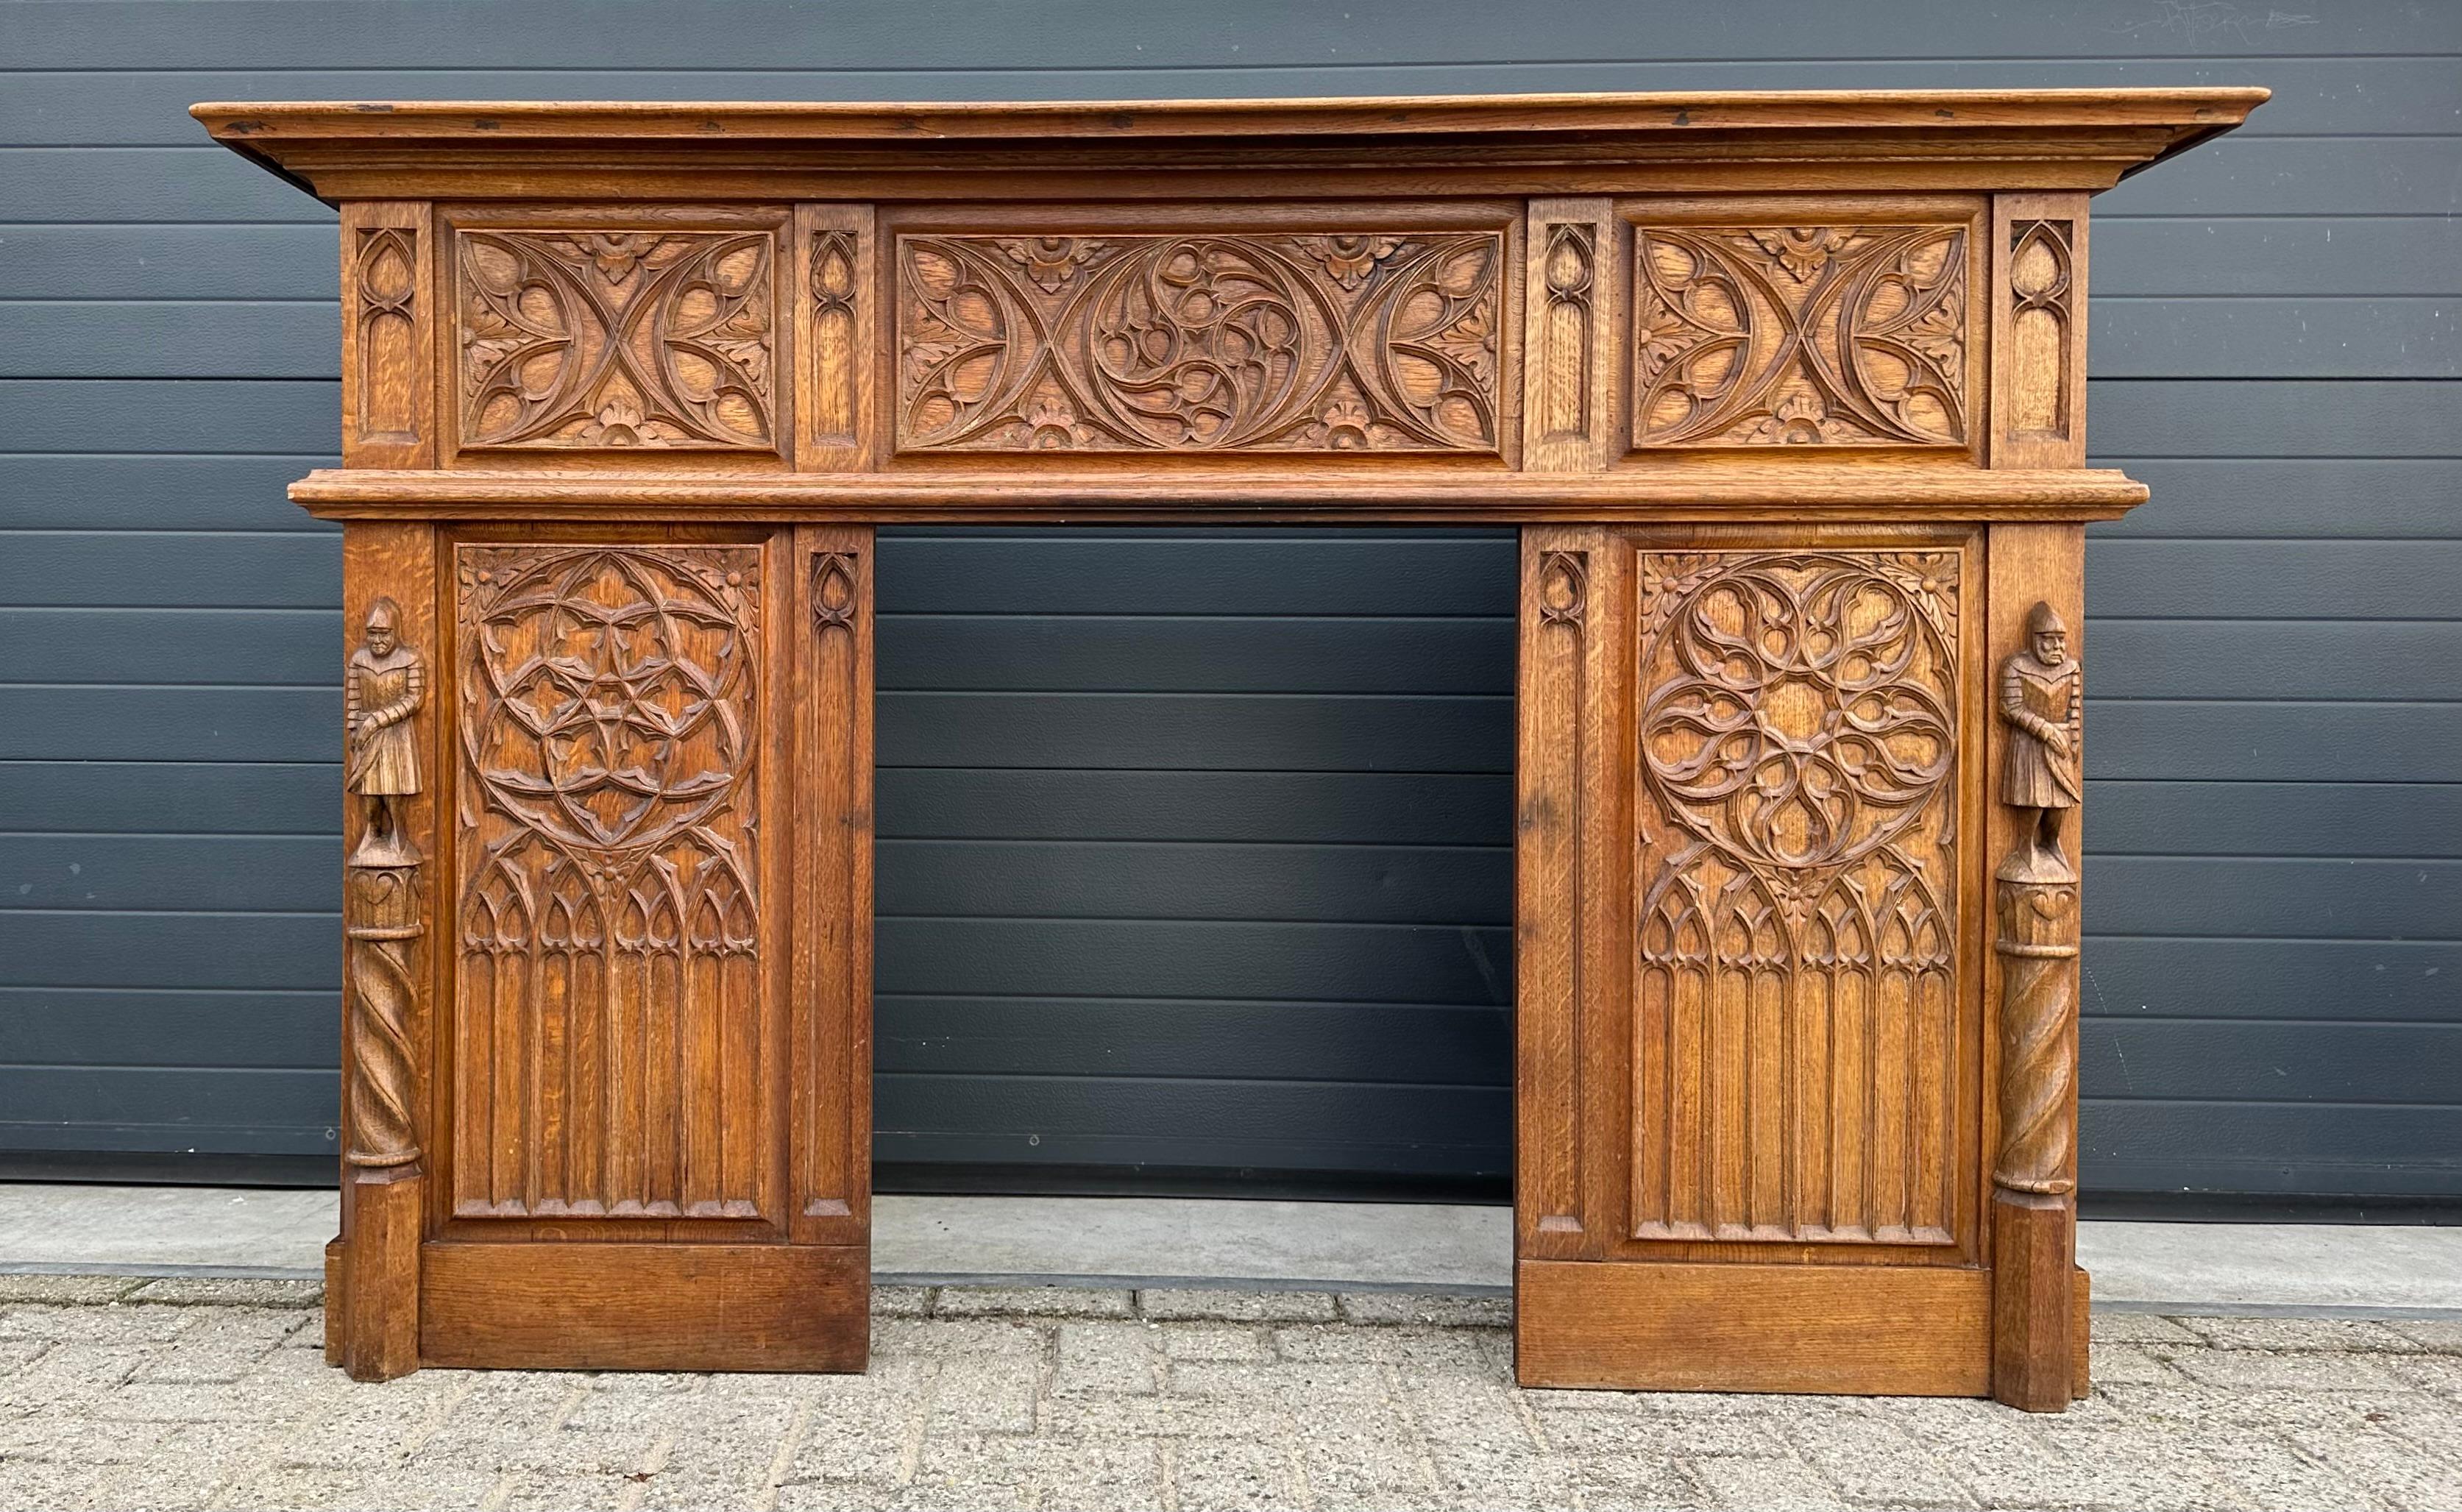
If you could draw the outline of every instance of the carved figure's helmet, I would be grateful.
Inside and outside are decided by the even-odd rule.
[[[2066,636],[2066,627],[2062,618],[2047,602],[2040,601],[2029,612],[2026,621],[2026,634],[2030,638],[2047,633]]]
[[[397,638],[400,612],[398,604],[389,596],[379,596],[370,606],[364,625],[367,645],[379,656],[390,655]]]

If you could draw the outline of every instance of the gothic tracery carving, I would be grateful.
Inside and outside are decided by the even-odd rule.
[[[1325,235],[1205,234],[1057,237],[908,236],[898,243],[899,444],[908,450],[1158,449],[1496,451],[1499,442],[1501,235],[1478,233]]]
[[[767,448],[774,444],[771,355],[773,237],[767,231],[574,232],[464,228],[459,234],[462,443],[466,446]]]
[[[684,1067],[705,1065],[718,1085],[746,1081],[744,1058],[758,1055],[760,907],[756,813],[759,547],[462,547],[461,810],[458,1010],[473,1042],[499,1046],[496,1066],[465,1069],[460,1102],[488,1118],[508,1155],[456,1162],[457,1210],[474,1215],[750,1216],[759,1156],[726,1135],[715,1086],[696,1091]]]
[[[1661,1091],[1636,1114],[1635,1232],[1652,1238],[1949,1242],[1953,1199],[1945,1179],[1954,1115],[1939,1049],[1954,1039],[1958,557],[1953,552],[1717,552],[1641,556],[1641,896],[1639,899],[1639,1042],[1661,1058],[1639,1072]],[[1883,1110],[1904,1121],[1907,1135],[1866,1166],[1843,1170],[1838,1156]],[[1842,1044],[1859,1047],[1834,1080],[1815,1070]],[[1775,1116],[1795,1134],[1777,1138],[1762,1124]]]
[[[1958,445],[1968,439],[1971,378],[1967,322],[1967,233],[1958,226],[1738,227],[1644,225],[1636,232],[1634,443],[1639,446],[1835,445]]]

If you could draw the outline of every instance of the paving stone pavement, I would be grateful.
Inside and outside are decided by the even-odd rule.
[[[425,1372],[388,1385],[357,1385],[323,1364],[317,1287],[282,1282],[0,1276],[0,1508],[375,1508],[1178,1509],[1846,1508],[2445,1509],[2462,1507],[2462,1322],[2102,1315],[2095,1318],[2095,1393],[2060,1417],[2032,1417],[1983,1401],[1520,1392],[1511,1385],[1506,1302],[1395,1293],[948,1288],[878,1290],[873,1370],[864,1377]]]

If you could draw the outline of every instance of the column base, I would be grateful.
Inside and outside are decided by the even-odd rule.
[[[2079,1392],[2085,1373],[2080,1343],[2085,1275],[2072,1260],[2073,1207],[2067,1196],[2027,1194],[1998,1189],[1992,1203],[1994,1259],[1992,1396],[2003,1403],[2028,1412],[2060,1413]]]
[[[326,1357],[360,1381],[385,1381],[419,1370],[420,1264],[424,1181],[415,1166],[349,1172],[349,1237],[335,1240],[327,1249]]]

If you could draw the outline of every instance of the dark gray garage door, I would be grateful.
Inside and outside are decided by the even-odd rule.
[[[184,107],[208,97],[984,97],[1588,89],[2267,83],[2278,95],[2248,129],[2100,202],[2092,416],[2101,457],[2150,482],[2156,504],[2093,537],[2085,1178],[2091,1191],[2462,1196],[2462,7],[2367,0],[2289,9],[2224,3],[1554,5],[1311,4],[402,5],[229,1],[0,7],[0,1161],[120,1154],[164,1174],[214,1157],[327,1156],[335,1113],[337,549],[280,498],[335,434],[331,213],[200,140]],[[899,530],[882,543],[879,1152],[888,1184],[1197,1185],[1307,1180],[1361,1192],[1501,1191],[1507,1153],[1510,538],[1497,533],[967,531]]]

